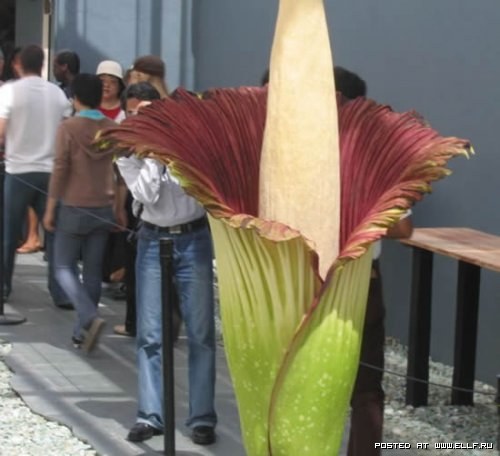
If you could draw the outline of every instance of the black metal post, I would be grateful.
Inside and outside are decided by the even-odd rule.
[[[417,382],[407,378],[406,393],[406,405],[421,406],[427,405],[428,397],[428,386],[427,382],[429,377],[429,363],[431,328],[431,309],[432,287],[433,253],[426,250],[415,247],[413,249],[412,284],[410,312],[408,358],[407,373],[408,377],[417,378],[425,382]]]
[[[26,321],[26,318],[20,315],[7,315],[4,310],[4,191],[5,169],[5,164],[3,154],[3,150],[0,149],[0,325],[14,325],[22,323]]]
[[[458,272],[455,336],[453,386],[470,390],[474,387],[478,321],[479,305],[480,281],[480,267],[463,261],[459,261]],[[452,391],[451,402],[454,405],[473,405],[473,393],[457,389]]]
[[[498,375],[497,376],[497,389],[496,394],[495,403],[497,406],[497,414],[500,415],[500,374]]]
[[[162,325],[163,351],[162,355],[163,359],[163,370],[164,412],[164,454],[170,456],[175,456],[175,419],[174,386],[173,325],[173,303],[174,299],[173,274],[173,241],[170,239],[160,239],[160,252],[162,295]]]
[[[497,427],[497,448],[500,448],[500,374],[498,375],[497,376],[497,390],[496,394],[495,403],[497,407],[497,413],[499,416]]]

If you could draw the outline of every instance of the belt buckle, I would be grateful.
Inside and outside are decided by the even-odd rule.
[[[182,234],[182,226],[180,225],[174,225],[176,226],[169,227],[169,234]]]

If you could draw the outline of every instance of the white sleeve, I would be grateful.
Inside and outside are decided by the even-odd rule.
[[[140,159],[132,156],[130,157],[122,157],[117,160],[116,163],[122,176],[134,199],[144,204],[153,204],[159,199],[161,179],[164,167],[165,166],[153,159],[148,158],[144,159]]]
[[[0,88],[0,118],[7,119],[10,117],[12,107],[13,99],[13,91],[11,82],[6,84],[3,84]]]
[[[400,219],[401,220],[402,220],[412,215],[412,211],[410,207],[403,215]]]
[[[68,100],[66,101],[68,101],[67,105],[64,110],[63,115],[64,118],[68,118],[72,116],[73,114],[73,110],[72,103]]]
[[[63,107],[64,105],[63,112],[63,116],[64,118],[68,118],[72,116],[73,114],[73,106],[71,101],[67,99],[66,95],[64,93],[61,89],[59,89],[60,91],[63,95],[64,100],[63,101]]]

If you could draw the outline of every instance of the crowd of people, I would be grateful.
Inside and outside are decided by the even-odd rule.
[[[182,320],[186,326],[189,348],[189,415],[186,422],[195,444],[206,445],[214,443],[217,420],[214,404],[215,374],[215,337],[212,250],[211,239],[205,211],[194,199],[186,194],[164,164],[152,158],[120,157],[94,148],[95,134],[136,114],[145,105],[157,103],[168,96],[165,64],[160,57],[149,55],[138,57],[125,73],[118,61],[101,60],[94,73],[80,73],[80,58],[75,52],[67,50],[57,53],[52,62],[52,71],[57,85],[43,79],[41,75],[44,59],[44,52],[37,44],[15,49],[7,58],[0,53],[0,74],[5,81],[0,88],[0,147],[5,147],[5,187],[3,298],[10,299],[16,254],[38,250],[42,244],[38,236],[38,223],[42,220],[45,231],[44,240],[48,265],[48,287],[55,305],[60,309],[76,309],[75,325],[71,337],[74,347],[91,353],[96,347],[106,322],[97,314],[103,280],[123,280],[126,294],[126,312],[124,324],[113,327],[117,334],[136,338],[138,371],[138,408],[135,423],[127,437],[130,441],[141,442],[163,432],[161,364],[162,329],[161,304],[160,238],[171,238],[174,246],[173,273],[176,298],[174,304],[174,334],[178,335]],[[380,455],[373,443],[382,441],[383,407],[382,371],[360,366],[352,399],[352,416],[348,455]],[[366,364],[383,367],[384,309],[378,257],[381,249],[375,251],[361,357]],[[337,89],[348,99],[366,95],[366,83],[354,73],[338,67],[335,71]],[[407,216],[388,232],[390,237],[405,237],[411,234],[411,221]],[[27,225],[25,243],[18,236]],[[261,83],[267,84],[267,72]]]
[[[163,237],[173,240],[173,278],[176,290],[175,319],[176,334],[184,320],[189,345],[189,415],[186,422],[195,444],[206,445],[214,443],[217,418],[214,405],[215,379],[215,337],[212,248],[207,218],[203,207],[183,191],[178,182],[163,164],[150,158],[116,157],[113,152],[104,152],[93,146],[97,131],[117,125],[128,116],[135,115],[142,106],[168,96],[164,61],[155,55],[140,56],[125,74],[119,62],[111,60],[100,61],[94,73],[80,73],[80,58],[75,52],[67,50],[57,53],[52,62],[52,71],[58,85],[43,79],[44,51],[37,45],[28,45],[4,59],[2,54],[4,82],[0,88],[0,147],[5,149],[5,186],[3,298],[11,299],[16,250],[21,246],[19,236],[27,220],[28,208],[32,208],[36,215],[34,231],[38,233],[38,220],[43,222],[49,288],[54,304],[60,309],[75,309],[75,325],[71,337],[74,348],[90,353],[97,347],[105,322],[97,313],[103,280],[124,280],[127,308],[125,324],[113,328],[118,334],[136,337],[138,370],[138,408],[135,423],[127,437],[130,441],[141,442],[163,432],[163,399],[161,365],[162,328],[159,242]],[[126,241],[129,232],[135,232],[136,242]]]

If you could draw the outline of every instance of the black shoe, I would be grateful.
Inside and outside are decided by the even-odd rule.
[[[134,442],[141,442],[149,439],[156,435],[162,434],[162,431],[146,423],[139,422],[134,425],[128,433],[127,440]]]
[[[194,443],[200,445],[209,445],[214,443],[216,439],[216,434],[215,436],[214,428],[210,426],[201,425],[193,428],[191,438]]]
[[[63,303],[55,304],[57,308],[65,310],[74,310],[74,305],[70,302],[67,302]]]
[[[83,343],[83,339],[77,338],[73,336],[72,339],[72,343],[74,348],[77,349],[81,349]]]

